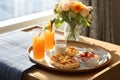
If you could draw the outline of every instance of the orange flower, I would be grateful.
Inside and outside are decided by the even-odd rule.
[[[71,8],[72,10],[77,13],[83,10],[84,6],[81,2],[77,2],[73,4],[72,3]]]

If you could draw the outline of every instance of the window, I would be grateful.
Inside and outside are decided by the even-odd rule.
[[[23,16],[24,15],[36,13],[52,9],[54,6],[56,2],[61,1],[59,0],[0,0],[0,21],[1,21],[17,17]]]
[[[39,25],[44,24],[45,20],[47,23],[47,20],[49,20],[54,17],[53,13],[51,12],[53,12],[53,8],[56,3],[60,1],[61,0],[0,0],[0,34],[15,30],[20,30],[28,27],[35,26],[39,24]]]

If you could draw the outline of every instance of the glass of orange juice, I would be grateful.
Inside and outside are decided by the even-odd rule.
[[[54,47],[54,31],[53,31],[46,29],[44,33],[45,33],[45,50],[47,50],[48,51],[53,49]]]
[[[35,29],[33,35],[33,41],[32,39],[33,43],[33,55],[34,59],[39,60],[43,60],[44,58],[45,44],[45,40],[44,33],[43,35],[40,29]]]
[[[46,63],[49,57],[50,57],[54,50],[54,31],[52,29],[52,31],[48,29],[47,28],[44,32],[45,38],[45,50],[46,54],[45,52],[45,57]]]

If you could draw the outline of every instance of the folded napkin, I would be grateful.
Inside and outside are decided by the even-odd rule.
[[[35,65],[34,63],[30,62],[27,54],[27,49],[30,44],[31,44],[32,36],[31,34],[26,32],[20,31],[15,31],[13,32],[12,32],[5,34],[0,35],[0,80],[21,80],[22,75],[24,71],[25,71],[34,65]]]

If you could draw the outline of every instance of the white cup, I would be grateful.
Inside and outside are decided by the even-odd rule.
[[[55,53],[65,53],[66,49],[66,40],[56,40],[55,43]]]

